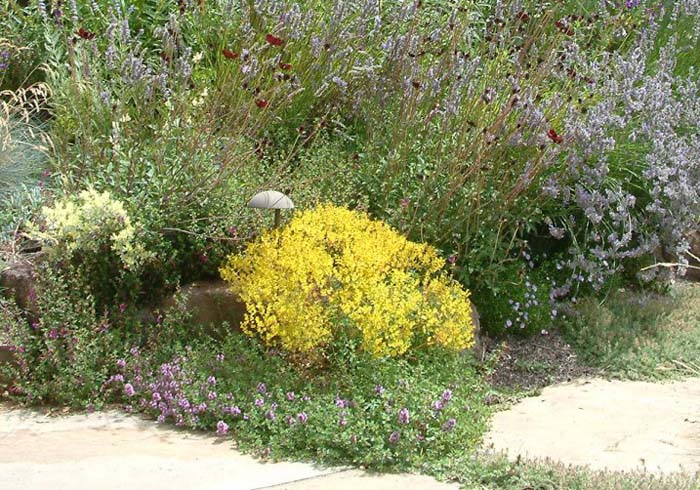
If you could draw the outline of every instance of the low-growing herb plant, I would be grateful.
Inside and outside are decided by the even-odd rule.
[[[223,344],[198,343],[185,347],[167,362],[153,363],[148,353],[135,348],[123,358],[116,361],[108,385],[115,398],[125,404],[128,410],[147,412],[161,422],[205,430],[223,437],[233,437],[243,449],[264,457],[305,459],[311,458],[329,463],[351,463],[377,469],[403,469],[419,467],[431,459],[452,451],[458,443],[462,451],[477,445],[490,410],[484,402],[489,390],[475,372],[470,357],[438,348],[418,353],[410,359],[377,358],[358,349],[355,339],[339,338],[329,349],[328,363],[322,371],[303,373],[293,367],[283,353],[263,347],[255,340],[231,335]]]
[[[16,362],[2,366],[8,377],[14,384],[14,395],[19,395],[24,402],[34,404],[60,404],[83,408],[100,404],[103,399],[103,385],[108,376],[116,358],[138,338],[134,331],[124,327],[122,319],[97,311],[94,300],[89,291],[74,275],[65,275],[45,267],[40,270],[37,286],[31,295],[32,304],[27,312],[21,313],[3,305],[3,310],[10,313],[10,322],[4,325]]]

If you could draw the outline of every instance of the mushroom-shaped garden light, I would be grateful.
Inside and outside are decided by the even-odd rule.
[[[252,208],[269,209],[275,209],[274,228],[279,227],[281,219],[281,209],[294,209],[294,204],[290,198],[280,192],[272,190],[260,192],[253,196],[248,203],[248,207]]]

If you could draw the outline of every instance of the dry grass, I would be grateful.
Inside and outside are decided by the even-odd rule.
[[[584,361],[602,370],[608,376],[632,379],[664,379],[682,376],[700,376],[700,285],[688,282],[678,282],[667,295],[622,291],[614,293],[602,303],[594,299],[586,299],[578,306],[576,318],[562,326],[565,337]]]
[[[548,459],[538,460],[519,460],[511,463],[501,455],[483,454],[476,457],[470,457],[464,461],[449,463],[439,472],[439,476],[460,482],[463,488],[473,490],[492,490],[498,489],[511,490],[700,490],[700,474],[692,474],[680,471],[673,474],[653,474],[643,470],[633,471],[594,471],[587,468],[569,466]]]

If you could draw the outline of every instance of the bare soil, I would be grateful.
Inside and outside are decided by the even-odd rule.
[[[578,378],[592,377],[598,374],[597,370],[583,364],[578,358],[575,353],[558,332],[552,331],[546,334],[537,335],[530,338],[507,338],[499,340],[485,339],[485,357],[493,367],[488,377],[489,382],[498,389],[530,391],[540,389],[546,386],[557,383],[571,381]]]

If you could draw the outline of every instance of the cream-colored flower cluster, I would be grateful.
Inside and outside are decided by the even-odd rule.
[[[31,226],[29,234],[32,238],[38,239],[49,245],[65,250],[70,255],[80,252],[85,253],[104,253],[104,247],[106,243],[110,250],[118,256],[126,269],[131,270],[137,269],[151,256],[137,239],[137,227],[130,218],[122,202],[111,197],[110,193],[106,191],[101,193],[92,188],[83,191],[75,198],[66,198],[56,201],[53,206],[42,208],[43,227]]]
[[[267,231],[257,240],[249,244],[245,254],[231,256],[219,272],[246,304],[247,313],[241,327],[247,334],[257,334],[269,345],[279,344],[292,351],[306,352],[330,343],[342,327],[359,336],[363,349],[377,356],[397,356],[418,345],[441,345],[454,349],[465,349],[473,344],[473,328],[469,292],[442,272],[444,262],[433,247],[408,241],[385,223],[371,220],[366,214],[331,205],[323,205],[315,209],[300,213],[284,229]]]

